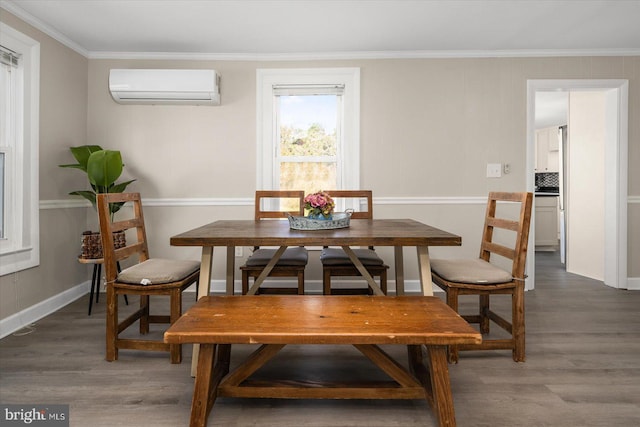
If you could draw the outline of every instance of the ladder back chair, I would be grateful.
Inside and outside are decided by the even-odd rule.
[[[365,288],[331,289],[331,277],[361,277],[361,274],[349,258],[342,248],[335,248],[327,247],[322,250],[320,257],[323,268],[323,294],[327,295],[334,294],[348,294],[373,293],[369,285]],[[379,277],[381,291],[387,294],[387,272],[389,268],[375,251],[374,247],[352,249],[372,277]],[[373,219],[372,190],[334,190],[325,192],[335,199],[356,199],[360,202],[363,198],[366,202],[367,210],[363,211],[359,209],[352,212],[351,219]]]
[[[304,214],[304,192],[291,190],[267,190],[263,191],[256,191],[254,217],[255,221],[268,220],[287,220],[288,214],[299,216]],[[297,288],[281,286],[277,287],[271,286],[261,286],[256,293],[283,293],[304,294],[304,273],[308,260],[308,251],[303,247],[292,247],[287,248],[271,271],[268,277],[297,277]],[[244,265],[240,267],[242,274],[242,295],[247,294],[249,287],[249,278],[257,279],[274,255],[278,249],[254,247],[253,252],[247,259]],[[273,203],[278,203],[279,209],[273,210]],[[287,207],[287,199],[292,205]]]
[[[488,198],[479,258],[462,260],[431,259],[432,281],[445,291],[447,304],[458,313],[458,300],[460,295],[479,295],[479,315],[461,315],[470,323],[478,323],[481,334],[490,333],[490,320],[510,334],[510,339],[483,339],[482,344],[477,345],[449,346],[449,361],[455,364],[458,360],[458,350],[488,350],[511,349],[514,362],[525,362],[525,314],[524,293],[525,267],[532,208],[532,193],[528,192],[516,193],[490,192]],[[511,321],[490,310],[490,296],[504,294],[511,296]],[[511,272],[497,266],[491,255],[498,255],[511,261]],[[496,214],[496,205],[500,202],[504,202],[507,215]],[[508,205],[519,204],[519,217],[514,218],[515,212],[508,213]],[[496,242],[494,231],[500,232],[500,242]],[[507,240],[513,243],[509,245],[502,243]]]
[[[106,361],[118,360],[118,349],[131,349],[169,352],[171,363],[180,363],[182,358],[182,345],[164,343],[162,337],[158,340],[127,338],[121,338],[119,334],[139,320],[139,332],[143,335],[149,333],[149,324],[154,323],[172,324],[182,315],[182,291],[197,282],[201,263],[197,261],[150,258],[149,254],[140,193],[108,193],[97,195],[97,201],[106,280],[107,311],[106,316]],[[119,319],[118,305],[118,294],[138,295],[140,299],[140,308],[121,322]],[[163,295],[170,297],[170,315],[150,315],[150,296]],[[123,204],[127,202],[133,203],[131,214],[127,216],[128,210],[120,210],[117,216],[126,218],[114,221],[110,211],[110,203]],[[114,249],[113,232],[135,230],[127,235],[127,242],[125,247]],[[137,259],[137,263],[120,271],[117,266],[118,262],[129,258]]]

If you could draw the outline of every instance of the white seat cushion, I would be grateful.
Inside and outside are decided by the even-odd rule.
[[[291,248],[287,248],[276,264],[278,266],[305,266],[308,261],[308,253],[306,249],[302,247],[293,247]],[[266,266],[273,257],[277,250],[275,249],[263,249],[265,248],[256,250],[247,260],[245,265],[250,266]]]
[[[200,268],[200,263],[196,261],[186,260],[178,260],[153,258],[128,268],[119,273],[117,278],[118,282],[133,284],[161,284],[179,281],[185,278],[196,271]]]
[[[342,248],[324,248],[321,253],[320,259],[323,265],[352,265],[351,260]],[[383,265],[384,263],[374,250],[368,249],[353,249],[354,252],[363,265]]]
[[[431,259],[431,270],[439,276],[446,280],[451,282],[477,284],[491,284],[506,283],[513,280],[512,274],[481,259]]]

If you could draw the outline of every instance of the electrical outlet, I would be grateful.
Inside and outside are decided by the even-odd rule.
[[[242,257],[243,255],[243,247],[235,247],[235,256],[238,257]]]
[[[505,163],[503,166],[503,171],[505,175],[510,173],[511,172],[510,168],[510,164],[509,163]]]
[[[502,176],[502,165],[499,163],[488,163],[487,166],[487,172],[486,176],[489,178],[498,178]]]

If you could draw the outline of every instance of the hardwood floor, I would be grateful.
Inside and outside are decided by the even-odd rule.
[[[462,352],[458,365],[449,365],[458,426],[498,427],[529,426],[640,426],[640,292],[610,289],[597,281],[566,273],[560,267],[553,253],[537,253],[536,290],[526,293],[527,362],[514,363],[508,351]],[[188,424],[193,384],[190,374],[191,346],[185,346],[183,364],[171,365],[167,354],[122,350],[118,362],[104,361],[104,296],[94,308],[93,316],[86,315],[88,297],[84,297],[36,324],[30,333],[24,330],[0,340],[0,403],[23,403],[70,404],[70,426],[183,426]],[[248,400],[221,398],[215,402],[208,426],[367,426],[436,426],[435,421],[425,401],[378,401]],[[359,353],[350,347],[293,347],[286,350],[263,376],[305,368],[307,378],[326,374],[336,378],[351,376],[371,378],[380,374],[367,363],[361,363]],[[400,362],[405,363],[406,355],[402,347],[384,347],[389,353],[397,355]],[[249,353],[250,348],[235,346],[232,355]],[[185,307],[194,303],[192,294],[185,294]],[[507,299],[493,305],[508,307]],[[471,301],[462,300],[462,306],[470,307]]]

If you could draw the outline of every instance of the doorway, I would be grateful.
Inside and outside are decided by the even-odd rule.
[[[535,127],[536,93],[558,91],[597,91],[605,93],[607,107],[604,119],[607,123],[607,133],[604,150],[604,225],[604,284],[616,288],[626,288],[627,272],[627,161],[628,93],[628,80],[528,80],[527,85],[527,191],[534,191],[535,181],[534,165],[535,161]],[[534,289],[535,277],[535,218],[533,219],[529,239],[528,264],[528,276],[525,289]]]

